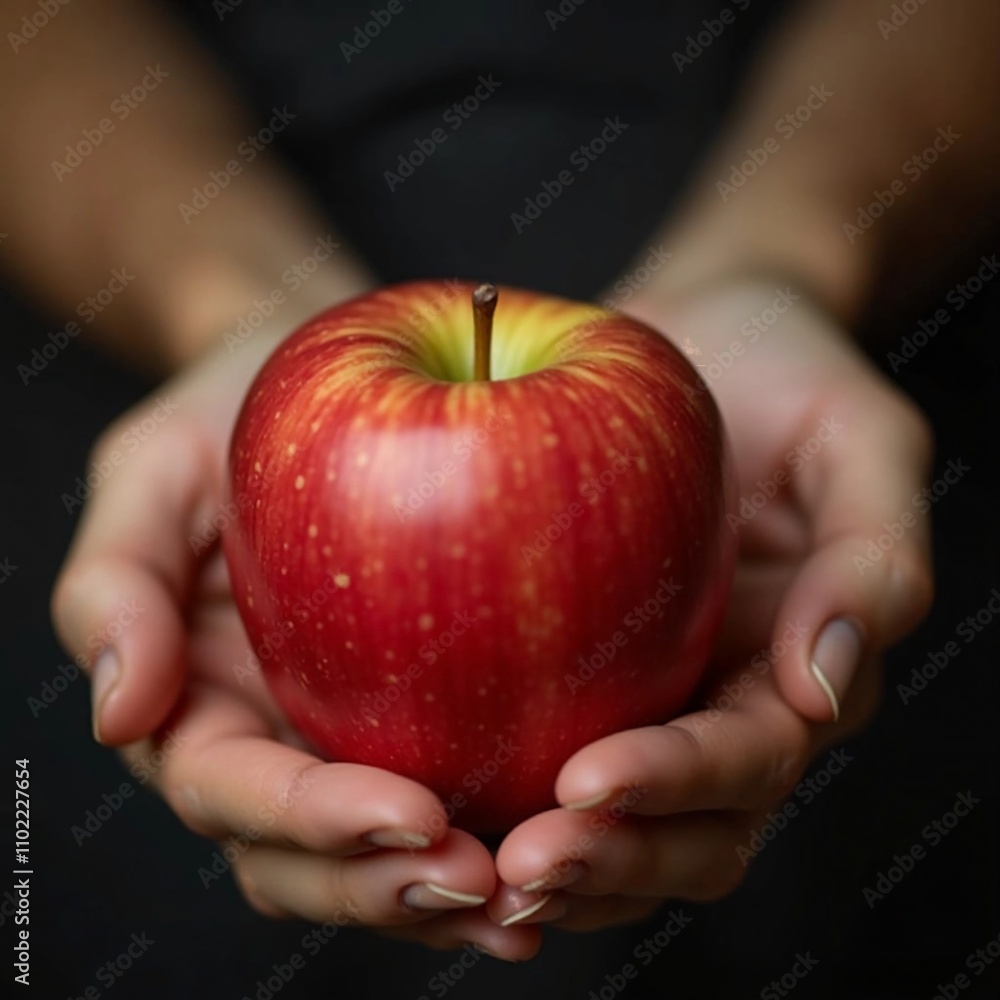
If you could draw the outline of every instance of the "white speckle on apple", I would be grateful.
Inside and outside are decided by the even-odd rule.
[[[550,432],[542,435],[542,442],[546,448],[555,448],[559,443],[559,436],[554,433]]]
[[[249,607],[253,607],[254,605],[254,600],[252,596],[253,595],[248,595],[247,598],[247,603]]]
[[[420,630],[424,631],[428,631],[434,626],[434,619],[432,615],[428,613],[423,613],[418,619],[417,623]]]
[[[422,571],[426,570],[428,566],[427,558],[420,556],[415,561],[416,570]],[[380,565],[378,560],[375,565],[377,571],[380,571]]]
[[[309,524],[307,531],[309,537],[313,538],[317,537],[318,533],[318,527],[314,524]]]
[[[618,429],[625,425],[622,420],[619,416],[615,415],[608,422],[608,426],[613,429]]]
[[[297,446],[293,443],[289,443],[286,448],[286,451],[289,457],[294,456],[297,450]]]
[[[332,554],[332,547],[328,545],[324,545],[321,550],[321,555],[328,557]]]
[[[360,467],[366,466],[369,461],[369,457],[367,453],[359,453],[356,458],[356,464]]]
[[[372,716],[369,720],[370,725],[374,728],[377,728],[381,725],[378,719]]]
[[[353,641],[349,640],[345,640],[345,648],[350,649],[354,649],[354,645]]]
[[[326,473],[326,477],[325,477],[328,482],[333,482],[336,478],[336,472],[330,468]]]
[[[316,433],[319,429],[322,423],[318,419],[311,422],[310,426],[311,432]]]
[[[335,585],[340,588],[345,589],[349,587],[351,582],[350,577],[347,573],[340,572],[334,575],[334,581]]]
[[[391,650],[387,650],[383,653],[385,658],[390,661],[395,659],[395,652]]]
[[[305,477],[301,474],[297,476],[294,485],[296,490],[300,490],[304,487],[305,483]]]
[[[429,703],[435,701],[435,697],[433,693],[428,692],[424,696],[424,700]]]
[[[462,543],[454,543],[449,550],[452,557],[458,559],[463,558],[466,554],[466,546]]]
[[[481,697],[487,696],[488,692],[487,688],[483,687],[479,687],[477,690],[477,695]],[[481,724],[479,728],[483,728]]]
[[[255,461],[254,466],[254,471],[258,474],[262,472],[262,466],[260,461]]]

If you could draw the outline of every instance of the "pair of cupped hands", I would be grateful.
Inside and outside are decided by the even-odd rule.
[[[928,524],[923,516],[878,560],[865,559],[868,544],[911,507],[928,471],[932,445],[927,423],[913,404],[882,378],[827,313],[802,298],[753,341],[738,331],[775,300],[774,284],[748,279],[672,301],[638,297],[624,308],[668,335],[705,372],[729,430],[741,498],[788,479],[741,527],[739,562],[724,627],[711,663],[704,707],[667,723],[608,736],[578,751],[562,768],[553,793],[560,807],[528,819],[507,835],[495,855],[474,836],[448,825],[438,797],[412,780],[363,765],[323,762],[290,730],[259,675],[233,670],[251,657],[219,548],[197,555],[191,541],[221,509],[228,439],[247,386],[279,338],[262,330],[231,351],[221,346],[124,415],[103,434],[93,456],[98,462],[119,448],[126,428],[159,410],[158,429],[93,493],[56,587],[53,605],[58,633],[72,654],[87,656],[125,605],[135,618],[91,663],[95,736],[152,775],[151,782],[190,829],[234,847],[232,871],[248,901],[264,914],[370,926],[444,950],[470,943],[499,959],[527,960],[541,947],[540,923],[580,932],[643,918],[667,898],[702,901],[720,898],[741,884],[751,832],[791,793],[813,757],[862,727],[876,708],[881,684],[879,654],[925,615],[932,595]],[[712,355],[734,340],[746,350],[724,367]],[[613,823],[596,824],[594,815],[611,807]],[[177,409],[162,421],[164,398]]]

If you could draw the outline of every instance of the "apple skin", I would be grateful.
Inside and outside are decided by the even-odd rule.
[[[494,328],[493,381],[468,380],[473,348],[470,284],[421,282],[387,288],[330,309],[309,322],[277,347],[250,389],[231,440],[229,490],[243,511],[223,535],[233,594],[272,693],[292,724],[328,759],[369,764],[411,777],[438,793],[453,825],[475,832],[501,832],[554,805],[554,781],[564,761],[586,744],[619,730],[668,721],[682,710],[701,679],[722,619],[735,563],[736,538],[724,519],[735,498],[726,434],[712,397],[688,361],[660,335],[637,321],[587,305],[501,287]]]

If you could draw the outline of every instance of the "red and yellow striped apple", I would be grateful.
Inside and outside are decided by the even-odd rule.
[[[733,496],[727,446],[719,412],[692,366],[664,337],[632,319],[594,307],[506,287],[491,295],[456,282],[422,282],[387,288],[329,309],[279,345],[248,392],[232,439],[229,482],[232,495],[254,497],[226,534],[225,545],[235,600],[274,697],[304,736],[330,759],[370,764],[412,777],[438,793],[456,825],[475,831],[500,831],[554,804],[553,783],[561,765],[585,743],[626,728],[667,721],[683,708],[701,677],[722,617],[735,560],[735,538],[724,520]]]

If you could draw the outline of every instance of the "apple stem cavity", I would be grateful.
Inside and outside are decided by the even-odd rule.
[[[474,381],[489,381],[491,377],[491,352],[493,319],[498,297],[498,292],[495,286],[489,283],[483,283],[472,292],[472,300],[474,319]]]

